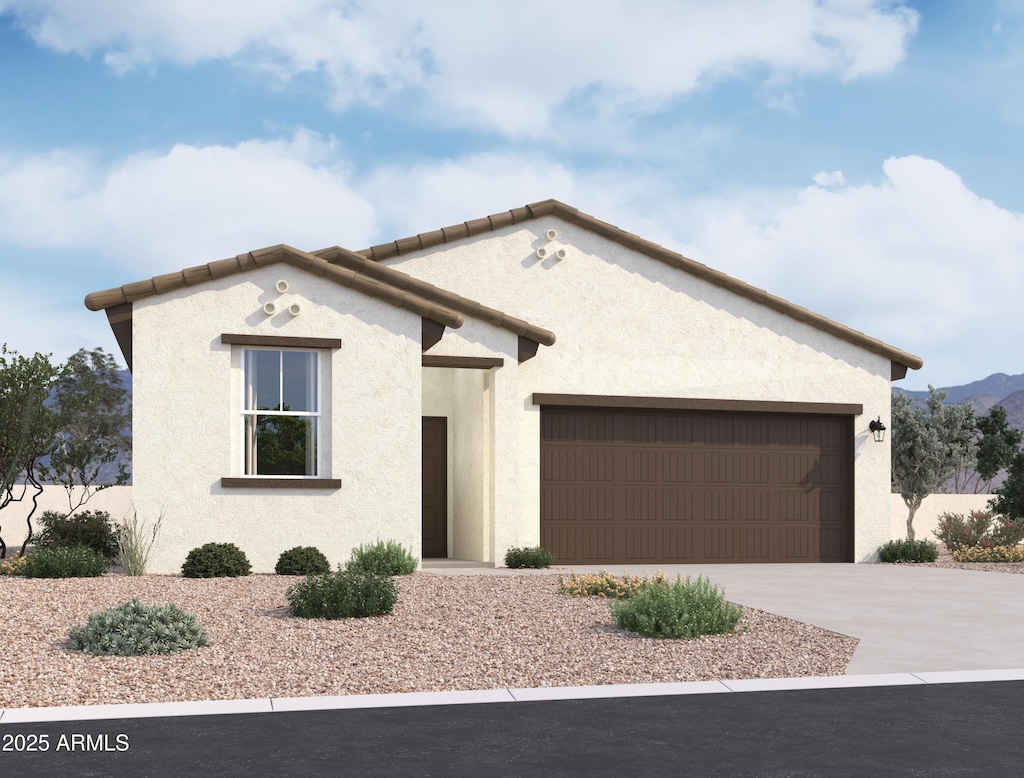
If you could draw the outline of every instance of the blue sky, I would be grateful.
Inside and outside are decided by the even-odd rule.
[[[22,353],[45,352],[61,360],[80,347],[100,346],[120,356],[103,314],[84,309],[84,294],[282,242],[310,250],[336,244],[356,249],[552,197],[924,358],[926,366],[897,384],[909,389],[965,383],[997,372],[1024,373],[1024,192],[1020,186],[1024,107],[1024,0],[898,2],[863,0],[574,1],[471,4],[453,1],[357,3],[335,0],[167,0],[0,0],[0,265],[7,301],[0,311],[0,340]]]

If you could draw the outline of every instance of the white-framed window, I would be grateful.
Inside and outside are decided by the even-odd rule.
[[[318,477],[320,473],[319,453],[320,449],[321,373],[319,352],[314,350],[265,348],[257,347],[243,349],[242,392],[243,475],[249,476],[298,477]]]

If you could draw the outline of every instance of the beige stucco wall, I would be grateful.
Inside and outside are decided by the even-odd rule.
[[[956,513],[968,516],[972,510],[988,510],[987,503],[995,496],[991,494],[932,494],[925,498],[915,515],[913,523],[915,538],[937,541],[934,532],[938,525],[938,517],[945,512]],[[909,511],[900,494],[891,494],[891,539],[901,539],[906,537],[906,523]]]
[[[32,499],[35,490],[30,487],[24,499],[12,502],[0,512],[0,534],[7,546],[8,556],[19,550],[27,537],[28,527],[26,520],[33,508]],[[93,493],[77,511],[106,511],[115,524],[121,524],[132,512],[132,487],[128,485],[108,487]],[[37,500],[32,525],[34,535],[40,528],[36,518],[46,511],[58,511],[66,514],[77,505],[83,493],[83,489],[76,487],[73,491],[73,501],[69,503],[68,494],[62,486],[46,485]],[[155,521],[156,517],[140,514],[138,518],[150,525]],[[22,492],[19,486],[14,493],[14,497],[20,497]]]
[[[865,413],[855,419],[855,561],[867,561],[890,536],[889,444],[871,441],[866,427],[873,417],[890,417],[889,360],[551,216],[466,240],[388,260],[385,264],[556,332],[557,342],[519,366],[515,381],[502,381],[506,367],[493,369],[497,408],[511,408],[516,418],[501,419],[496,429],[495,451],[516,450],[515,471],[495,500],[516,503],[515,517],[496,509],[493,553],[499,564],[507,546],[539,543],[539,408],[529,401],[533,392],[863,404]],[[565,260],[536,258],[536,249],[543,245],[569,252]],[[558,231],[558,239],[549,243],[543,236],[549,227]]]
[[[133,468],[135,505],[144,516],[166,513],[160,543],[149,566],[153,572],[177,572],[189,550],[207,542],[234,542],[246,552],[256,572],[271,572],[281,552],[296,545],[317,545],[334,565],[347,559],[353,546],[379,538],[399,541],[419,556],[421,544],[421,321],[419,316],[282,263],[135,302],[133,314]],[[221,488],[220,478],[241,475],[240,347],[220,344],[221,333],[342,338],[342,349],[321,351],[323,381],[321,475],[343,480],[339,490]],[[303,306],[299,317],[285,312],[268,317],[261,307],[270,300]],[[289,291],[279,295],[274,286],[279,279],[289,282]]]

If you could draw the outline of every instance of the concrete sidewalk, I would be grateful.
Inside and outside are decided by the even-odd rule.
[[[907,565],[858,564],[784,564],[754,565],[729,564],[725,565],[672,565],[661,567],[608,567],[612,574],[651,575],[661,569],[669,576],[703,576],[723,588],[728,600],[857,638],[861,641],[847,670],[847,675],[982,670],[1024,667],[1024,620],[1019,617],[1024,604],[1024,575]],[[432,560],[424,565],[424,572],[439,574],[524,574],[519,571]],[[571,569],[578,573],[599,573],[600,567],[578,566]],[[568,572],[568,568],[534,573]]]

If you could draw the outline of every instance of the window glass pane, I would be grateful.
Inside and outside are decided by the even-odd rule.
[[[317,354],[308,352],[291,352],[287,351],[282,353],[283,387],[283,410],[298,412],[314,412],[318,411],[317,384]]]
[[[280,394],[280,371],[281,351],[247,350],[245,354],[245,377],[246,383],[245,410],[280,410],[281,399]]]
[[[316,418],[306,417],[248,415],[245,419],[246,429],[246,475],[279,475],[316,476]]]

